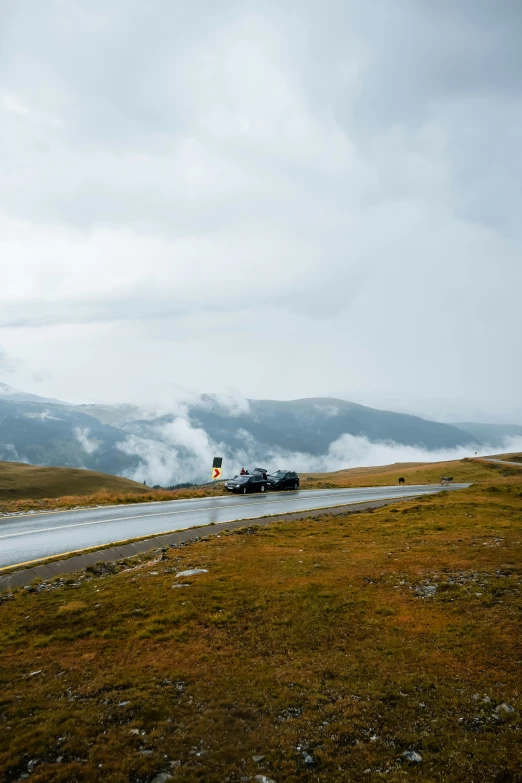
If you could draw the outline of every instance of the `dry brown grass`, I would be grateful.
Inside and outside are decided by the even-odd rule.
[[[88,605],[83,601],[73,600],[68,602],[61,605],[58,610],[59,613],[68,613],[77,612],[86,609]]]
[[[308,474],[301,474],[301,487],[306,488],[382,486],[397,484],[399,477],[405,478],[405,485],[438,483],[441,476],[453,476],[455,483],[470,483],[490,480],[494,475],[518,475],[521,471],[515,466],[503,465],[479,459],[463,459],[436,463],[400,463],[383,466],[358,468],[342,470],[330,473]]]
[[[3,461],[0,465],[0,503],[21,500],[36,500],[58,498],[67,495],[89,496],[101,492],[112,492],[130,494],[144,492],[144,485],[128,479],[97,472],[71,468],[28,465],[24,463],[7,462]]]
[[[513,462],[522,463],[522,453],[510,453],[506,454],[494,455],[494,458],[505,460],[509,462]]]
[[[20,592],[0,606],[0,778],[9,783],[34,766],[30,779],[37,783],[148,782],[164,770],[183,783],[238,783],[262,774],[280,783],[418,779],[423,781],[516,783],[521,780],[522,558],[522,478],[490,473],[494,480],[461,492],[430,496],[365,513],[276,524],[209,539],[168,553],[167,560],[42,593]],[[172,589],[176,570],[201,566],[210,572],[187,580],[189,588]],[[423,757],[418,766],[407,761],[403,753],[412,749]],[[435,596],[424,596],[436,584]]]
[[[224,491],[221,486],[189,489],[167,490],[147,490],[143,485],[137,484],[137,488],[130,492],[126,489],[122,491],[111,491],[107,490],[95,491],[86,495],[79,495],[69,494],[60,496],[44,497],[38,499],[0,500],[0,513],[6,514],[32,510],[45,510],[129,504],[163,501],[210,496],[216,494],[223,494]],[[111,476],[107,478],[118,478]],[[120,481],[127,481],[125,478]]]
[[[204,497],[225,493],[222,483],[194,488],[171,490],[145,489],[141,484],[117,477],[85,471],[62,468],[45,468],[9,463],[0,463],[0,515],[31,510],[45,510],[114,505]],[[466,459],[439,463],[406,463],[384,466],[349,469],[331,473],[301,474],[301,489],[380,486],[397,484],[399,476],[404,476],[407,485],[437,483],[442,475],[452,475],[455,481],[464,483],[486,481],[495,475],[518,475],[519,469],[515,466],[502,465],[481,460]],[[14,470],[15,489],[7,491],[9,473],[12,465],[16,466]],[[79,493],[81,484],[84,494]]]

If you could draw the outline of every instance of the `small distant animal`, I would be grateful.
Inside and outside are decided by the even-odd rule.
[[[445,485],[449,484],[453,482],[453,477],[441,477],[440,482],[441,485]]]
[[[405,481],[404,477],[400,477],[398,480],[399,485],[400,484],[404,484],[405,482]]]

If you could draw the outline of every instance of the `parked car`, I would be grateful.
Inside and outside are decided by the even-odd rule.
[[[270,488],[276,490],[283,490],[288,489],[297,490],[299,487],[299,478],[296,472],[280,470],[275,473],[268,476],[268,483]]]
[[[268,486],[268,482],[261,473],[254,473],[251,475],[240,475],[226,482],[224,486],[227,491],[245,494],[252,492],[265,492]]]

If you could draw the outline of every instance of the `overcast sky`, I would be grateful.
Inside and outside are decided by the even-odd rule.
[[[285,398],[338,395],[361,403],[456,420],[474,418],[522,422],[522,6],[519,0],[189,0],[0,0],[0,380],[33,392],[78,402],[164,401],[184,389],[200,392],[235,391],[250,397]]]

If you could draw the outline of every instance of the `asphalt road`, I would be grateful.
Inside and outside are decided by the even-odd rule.
[[[513,461],[504,460],[493,458],[488,458],[484,457],[486,458],[480,458],[486,461],[497,463],[510,465],[515,466],[522,469],[522,463]]]
[[[439,485],[418,485],[366,488],[323,490],[305,490],[249,495],[220,496],[183,500],[22,515],[0,518],[0,568],[79,550],[172,531],[218,523],[285,513],[296,512],[389,498],[401,498],[441,492]],[[469,486],[468,484],[450,485],[444,489],[453,490]]]

